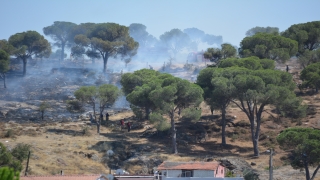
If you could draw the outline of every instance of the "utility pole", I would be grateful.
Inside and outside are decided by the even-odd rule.
[[[30,155],[30,151],[29,150],[28,156],[26,168],[25,172],[25,176],[27,176],[28,168]]]
[[[273,150],[271,147],[270,151],[269,166],[269,180],[273,180],[273,157],[272,159],[273,154]]]

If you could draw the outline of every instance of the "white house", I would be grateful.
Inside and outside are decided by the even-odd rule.
[[[225,178],[225,167],[223,166],[218,162],[168,162],[166,161],[164,162],[158,166],[159,175],[159,179],[164,180],[203,180],[201,179],[208,180],[243,180],[243,178]]]

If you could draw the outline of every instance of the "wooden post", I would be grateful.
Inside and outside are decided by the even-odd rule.
[[[28,156],[26,168],[25,172],[25,176],[27,176],[28,168],[30,155],[30,151],[29,150]]]
[[[273,150],[271,147],[270,151],[269,166],[269,180],[273,180],[273,157],[272,159],[273,154]]]

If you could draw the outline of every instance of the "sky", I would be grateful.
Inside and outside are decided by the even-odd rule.
[[[244,37],[247,30],[257,26],[268,27],[266,26],[278,27],[282,32],[294,24],[320,20],[320,15],[319,10],[320,4],[320,0],[0,0],[0,15],[1,19],[0,34],[0,39],[7,39],[13,34],[29,30],[35,30],[43,35],[43,27],[52,25],[54,21],[66,21],[76,23],[76,24],[90,22],[96,23],[109,22],[113,22],[122,25],[128,26],[132,23],[140,23],[146,26],[148,32],[157,38],[162,34],[172,29],[177,28],[181,30],[194,27],[204,31],[207,34],[223,36],[223,41],[238,46]]]

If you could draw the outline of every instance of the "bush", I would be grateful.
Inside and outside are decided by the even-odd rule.
[[[84,112],[83,104],[79,101],[76,99],[72,100],[67,100],[67,105],[66,107],[69,112]]]
[[[31,147],[31,145],[20,143],[16,145],[12,150],[12,152],[11,152],[14,157],[18,160],[22,162],[23,160],[27,159],[29,151],[30,151]]]
[[[143,110],[140,108],[131,104],[130,107],[133,112],[138,119],[141,120],[144,118],[145,114],[144,110]]]
[[[19,172],[14,170],[15,169],[11,169],[8,167],[1,167],[0,170],[0,180],[19,180],[20,178],[20,174]]]
[[[201,115],[201,109],[193,108],[187,108],[182,110],[182,115],[183,119],[189,121],[196,122],[200,119]]]
[[[82,131],[83,135],[86,136],[90,136],[91,135],[90,128],[87,126],[83,128]]]
[[[159,131],[165,131],[171,128],[171,124],[164,118],[163,117],[161,114],[157,113],[154,113],[150,114],[150,119],[151,123],[155,124],[155,128]]]
[[[15,137],[14,131],[11,129],[7,130],[7,131],[5,135],[6,138],[11,138]]]

